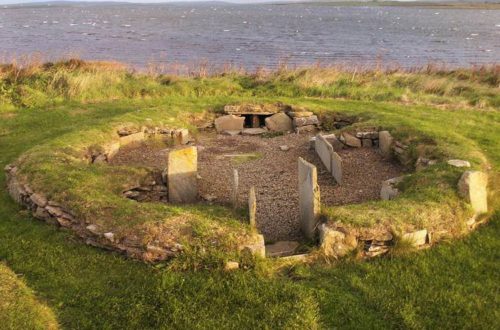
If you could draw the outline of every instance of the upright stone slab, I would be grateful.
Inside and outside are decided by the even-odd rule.
[[[238,200],[239,180],[238,169],[233,169],[233,183],[232,190],[231,201],[234,209],[238,207]]]
[[[188,147],[171,151],[168,155],[167,169],[168,197],[169,201],[173,203],[191,203],[196,201],[198,196],[197,175],[197,147]]]
[[[387,131],[380,131],[379,134],[379,147],[381,152],[384,157],[389,157],[391,154],[391,149],[393,142],[393,138],[389,132]]]
[[[459,194],[468,201],[471,205],[476,214],[487,213],[487,176],[485,173],[478,171],[465,171],[459,181],[458,186]]]
[[[332,168],[331,172],[337,183],[337,184],[341,185],[342,183],[342,160],[340,156],[335,152],[333,152],[332,155]]]
[[[320,190],[317,181],[317,171],[316,167],[299,157],[298,162],[299,206],[299,217],[301,229],[304,235],[309,239],[314,239],[315,237],[317,224],[320,211]]]
[[[332,156],[334,151],[332,145],[320,134],[316,135],[315,150],[322,162],[330,173],[332,170]]]
[[[243,130],[243,129],[245,118],[243,117],[232,115],[225,115],[227,116],[222,116],[216,119],[214,123],[216,128],[217,132],[232,131],[239,131]]]
[[[248,203],[249,213],[249,223],[251,227],[256,228],[256,207],[257,209],[256,199],[255,188],[251,186],[249,193]]]

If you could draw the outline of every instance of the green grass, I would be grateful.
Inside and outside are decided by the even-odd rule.
[[[56,319],[53,313],[47,306],[36,299],[34,293],[26,285],[22,279],[17,276],[6,266],[0,262],[0,323],[4,329],[58,329],[59,327]]]
[[[171,265],[150,266],[109,252],[86,246],[71,233],[34,220],[2,190],[0,194],[0,259],[17,274],[23,274],[23,280],[51,310],[62,328],[76,329],[231,328],[415,328],[491,328],[500,321],[498,292],[500,215],[496,195],[492,195],[491,207],[495,212],[490,223],[462,239],[445,241],[429,250],[374,260],[362,263],[348,260],[334,264],[299,265],[282,267],[268,261],[248,261],[249,268],[228,274],[218,270],[205,270],[205,257],[195,248],[189,261],[181,260]],[[68,86],[48,90],[39,106],[30,106],[1,91],[2,98],[7,100],[0,112],[0,165],[4,166],[28,151],[41,163],[31,165],[31,170],[45,164],[44,171],[31,173],[40,186],[56,189],[61,182],[71,191],[78,189],[87,200],[95,199],[87,188],[110,175],[103,167],[89,171],[69,162],[60,168],[52,168],[50,152],[64,150],[57,155],[63,159],[86,144],[86,138],[98,142],[108,137],[110,127],[119,122],[143,123],[148,119],[174,126],[207,109],[220,110],[224,104],[249,101],[273,102],[278,101],[302,105],[318,111],[347,113],[363,119],[365,124],[381,125],[394,131],[398,138],[438,141],[438,155],[469,159],[477,169],[491,167],[491,189],[495,187],[500,159],[500,115],[492,102],[490,110],[483,110],[476,104],[460,110],[461,98],[442,99],[451,110],[429,106],[425,98],[415,98],[416,105],[406,105],[390,97],[378,102],[346,95],[347,100],[338,100],[326,95],[307,95],[300,86],[295,94],[287,95],[279,90],[291,82],[286,80],[277,83],[280,89],[242,84],[256,77],[229,76],[201,79],[168,78],[122,77],[116,85],[105,83],[106,92],[100,93],[88,83],[75,92],[69,92]],[[445,202],[455,211],[462,207],[450,190],[460,173],[438,166],[435,172],[425,171],[411,179],[423,183],[437,178],[446,185],[438,187],[426,184],[424,192],[407,190],[408,208],[414,207],[413,201],[424,198],[429,203]],[[154,212],[187,212],[201,220],[233,219],[234,215],[221,207],[208,212],[203,206],[186,209],[155,209]],[[42,95],[47,73],[42,71],[35,76],[25,75],[22,86],[42,85],[39,90]],[[153,87],[161,81],[158,94],[140,91],[141,81]],[[464,83],[479,84],[484,88],[497,91],[469,74]],[[108,197],[98,196],[93,211],[98,211]],[[360,205],[362,210],[376,212],[378,206]],[[10,307],[8,313],[19,319],[25,317]],[[67,68],[65,74],[81,80],[79,75]],[[424,204],[426,212],[433,213],[432,205]],[[371,221],[373,217],[358,217],[358,221]],[[26,322],[38,319],[26,314]],[[0,185],[5,186],[5,178],[0,175]],[[8,287],[9,283],[0,285],[0,292]],[[459,79],[450,73],[447,79]],[[14,329],[27,328],[13,324]]]

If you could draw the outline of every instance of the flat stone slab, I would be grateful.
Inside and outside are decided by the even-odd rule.
[[[295,241],[280,241],[273,244],[266,245],[266,257],[283,257],[293,255],[299,245],[299,243]]]
[[[329,142],[320,134],[319,133],[316,137],[315,146],[315,150],[317,154],[329,172],[331,172],[332,168],[332,155],[334,151],[333,148]]]
[[[471,166],[470,162],[463,160],[455,159],[451,159],[453,160],[448,160],[447,163],[448,164],[455,167],[471,167]]]
[[[140,142],[144,140],[145,139],[145,135],[143,131],[139,132],[124,136],[121,136],[119,139],[121,147],[122,146],[124,146],[134,142]]]
[[[256,135],[260,135],[265,133],[268,132],[266,129],[260,128],[247,128],[242,130],[242,135],[251,135],[249,136]]]
[[[172,150],[168,155],[167,169],[168,195],[169,201],[173,203],[191,203],[196,202],[198,195],[197,172],[197,147],[188,147],[183,149]]]

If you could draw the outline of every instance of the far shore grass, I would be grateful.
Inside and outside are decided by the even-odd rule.
[[[38,302],[23,314],[11,305],[4,308],[0,301],[0,315],[11,315],[12,329],[23,328],[24,322],[38,322],[36,304],[46,304],[50,309],[46,323],[69,329],[230,328],[314,329],[319,328],[488,328],[500,322],[498,290],[500,214],[498,210],[498,171],[500,164],[500,66],[490,66],[446,71],[433,67],[412,71],[359,71],[334,68],[314,68],[250,74],[227,72],[211,76],[181,77],[131,72],[119,64],[70,61],[21,67],[14,65],[0,66],[0,167],[13,162],[26,152],[49,164],[50,157],[46,152],[85,144],[85,137],[97,141],[106,136],[110,126],[122,121],[142,123],[149,119],[174,126],[190,122],[205,112],[219,112],[225,104],[243,102],[280,102],[303,106],[325,115],[339,113],[358,116],[366,124],[383,125],[401,139],[418,137],[437,142],[436,154],[445,159],[450,156],[470,160],[475,168],[489,171],[492,215],[489,222],[471,235],[443,241],[432,249],[376,259],[368,262],[327,260],[314,265],[282,264],[267,260],[248,261],[248,268],[230,273],[204,266],[205,260],[199,250],[192,251],[191,260],[180,260],[175,264],[147,265],[110,252],[86,246],[72,234],[37,221],[13,202],[4,189],[0,190],[0,261],[17,274],[21,274],[30,291],[27,299]],[[439,187],[431,187],[423,194],[440,202],[449,202],[446,214],[463,212],[450,190],[460,173],[440,165],[434,170],[415,177],[420,183],[442,177]],[[347,219],[352,211],[367,215],[365,206],[374,214],[357,220],[370,222],[379,210],[368,205],[334,210]],[[56,168],[45,168],[54,182],[38,182],[48,186],[79,177],[65,174]],[[0,269],[0,293],[14,283],[11,271]],[[408,208],[423,193],[410,190]],[[204,209],[191,209],[195,217],[206,217]],[[213,214],[230,218],[234,217],[222,209]],[[418,212],[433,214],[433,204]],[[99,170],[89,179],[106,178]],[[0,175],[0,184],[5,188],[5,177]]]

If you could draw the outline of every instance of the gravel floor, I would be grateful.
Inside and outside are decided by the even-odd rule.
[[[402,169],[397,164],[383,160],[373,148],[346,149],[338,153],[343,158],[343,175],[344,181],[341,186],[336,185],[333,178],[323,165],[313,150],[309,150],[309,136],[292,134],[273,138],[265,138],[250,136],[225,136],[209,133],[201,135],[197,141],[199,162],[198,169],[201,177],[199,190],[202,197],[215,196],[218,203],[229,203],[233,178],[233,169],[237,169],[239,174],[239,204],[246,207],[249,188],[255,186],[257,198],[257,220],[258,228],[268,242],[280,240],[295,240],[301,238],[298,219],[297,157],[302,157],[317,166],[322,203],[330,205],[337,205],[362,202],[367,200],[378,199],[381,185],[381,181],[401,175]],[[166,157],[169,149],[159,143],[145,143],[124,148],[110,162],[115,165],[126,164],[163,168],[166,163]],[[279,150],[282,145],[289,146],[289,150],[285,151]],[[239,154],[250,154],[248,158],[234,156]]]

